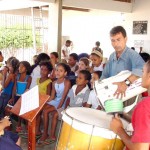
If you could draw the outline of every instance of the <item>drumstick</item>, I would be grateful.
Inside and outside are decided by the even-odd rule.
[[[105,112],[105,109],[102,104],[100,100],[97,95],[98,95],[97,92],[95,85],[95,81],[93,85],[93,86],[98,100],[100,105],[103,111],[104,110]]]

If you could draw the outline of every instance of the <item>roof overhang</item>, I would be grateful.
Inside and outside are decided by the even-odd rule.
[[[54,0],[41,0],[43,1],[39,0],[0,0],[0,11],[12,10],[17,9],[21,9],[25,8],[34,7],[48,5],[51,3],[53,3],[56,1]]]

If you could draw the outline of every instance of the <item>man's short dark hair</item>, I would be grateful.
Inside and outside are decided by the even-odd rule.
[[[78,61],[78,55],[76,53],[72,53],[68,56],[73,57],[74,60]]]
[[[119,33],[123,33],[122,34],[125,39],[126,35],[126,30],[121,26],[116,26],[112,28],[110,32],[110,36],[113,36]]]

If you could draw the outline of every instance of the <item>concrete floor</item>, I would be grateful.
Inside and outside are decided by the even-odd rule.
[[[40,146],[36,146],[36,149],[34,150],[55,150],[55,148],[56,142],[48,145]],[[28,143],[27,139],[22,138],[21,147],[23,150],[28,150],[28,144],[27,141]]]
[[[36,146],[36,149],[34,150],[55,150],[56,144],[56,142],[52,143],[48,145],[40,146]],[[21,137],[21,136],[20,134],[21,140],[21,148],[24,150],[28,150],[28,139]],[[58,134],[58,132],[60,128],[60,122],[62,121],[58,121],[58,122],[56,130],[56,137]],[[17,123],[15,120],[12,120],[13,124],[12,122],[13,126],[12,129],[14,132],[15,128],[15,127]],[[50,131],[50,125],[49,127],[49,133]],[[50,120],[51,122],[51,117]]]

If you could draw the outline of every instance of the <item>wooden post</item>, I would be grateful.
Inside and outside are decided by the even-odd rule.
[[[48,95],[39,95],[39,107],[22,115],[20,116],[19,116],[21,105],[21,97],[10,111],[11,112],[19,117],[24,119],[28,121],[28,150],[35,150],[36,148],[36,140],[35,136],[36,132],[35,134],[36,130],[36,117],[38,114],[42,109],[45,104],[48,100],[50,96]]]
[[[35,150],[36,148],[35,149],[36,141],[36,137],[35,139],[36,133],[35,134],[36,130],[36,117],[32,122],[28,122],[28,150]]]

